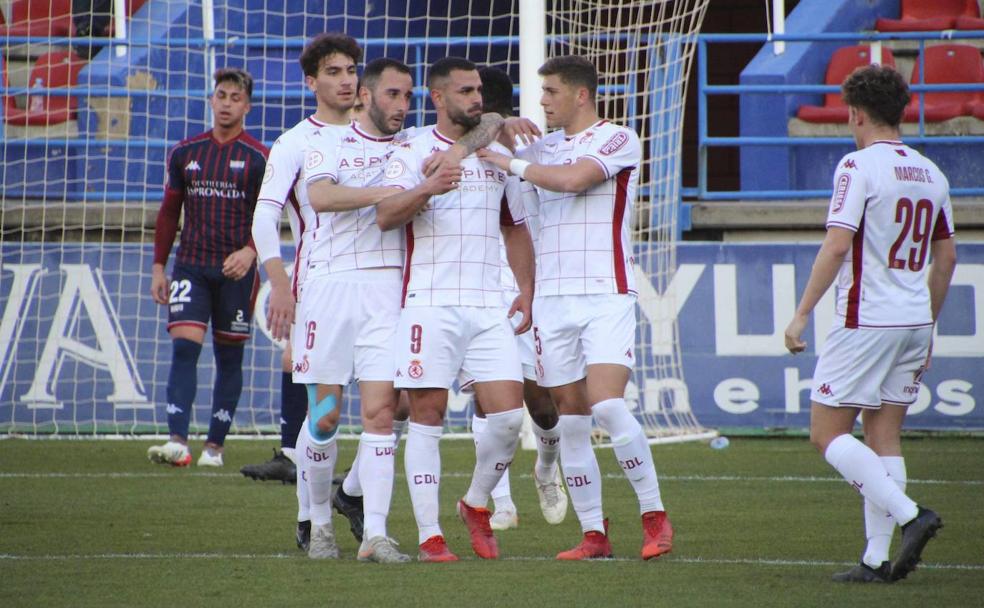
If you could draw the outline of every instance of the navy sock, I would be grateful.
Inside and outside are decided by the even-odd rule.
[[[212,414],[210,420],[207,442],[222,446],[231,426],[243,387],[242,365],[244,350],[244,344],[233,345],[217,343],[213,343],[216,371],[212,402]]]
[[[196,342],[181,338],[177,338],[172,341],[172,358],[166,390],[168,427],[170,433],[187,439],[192,411],[192,407],[197,390],[197,362],[203,346]]]
[[[295,384],[292,380],[292,372],[283,372],[281,387],[281,448],[295,448],[297,439],[307,411],[307,392],[304,384]]]

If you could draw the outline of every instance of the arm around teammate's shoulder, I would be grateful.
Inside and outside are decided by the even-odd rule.
[[[381,200],[376,207],[376,221],[379,228],[384,231],[398,228],[412,221],[417,214],[426,210],[432,196],[438,196],[457,188],[461,178],[461,166],[443,166],[438,170],[412,189],[400,191]]]

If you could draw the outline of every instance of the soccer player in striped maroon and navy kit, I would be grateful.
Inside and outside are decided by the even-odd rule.
[[[198,464],[202,466],[222,466],[222,448],[242,391],[242,367],[244,344],[248,340],[258,283],[255,249],[251,241],[252,217],[265,167],[267,148],[244,131],[244,117],[249,110],[253,78],[244,70],[228,68],[215,71],[215,89],[209,102],[215,119],[211,130],[176,144],[168,156],[164,200],[157,218],[151,292],[156,303],[169,306],[168,329],[174,345],[167,387],[167,409],[170,440],[162,446],[153,446],[147,451],[150,461],[187,467],[192,459],[187,443],[192,406],[197,390],[197,363],[210,319],[216,371],[208,436]],[[164,273],[183,207],[185,216],[171,280]]]

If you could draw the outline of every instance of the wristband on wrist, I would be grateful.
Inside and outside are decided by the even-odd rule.
[[[510,161],[509,166],[509,170],[511,174],[518,176],[522,179],[526,170],[530,165],[531,163],[527,161],[515,158]]]

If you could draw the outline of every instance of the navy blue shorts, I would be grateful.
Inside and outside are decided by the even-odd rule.
[[[196,326],[206,330],[210,319],[214,336],[233,341],[246,341],[249,337],[254,306],[259,284],[257,271],[254,265],[243,279],[233,280],[224,276],[220,267],[206,267],[176,263],[173,270],[169,296],[168,330],[177,326]]]

